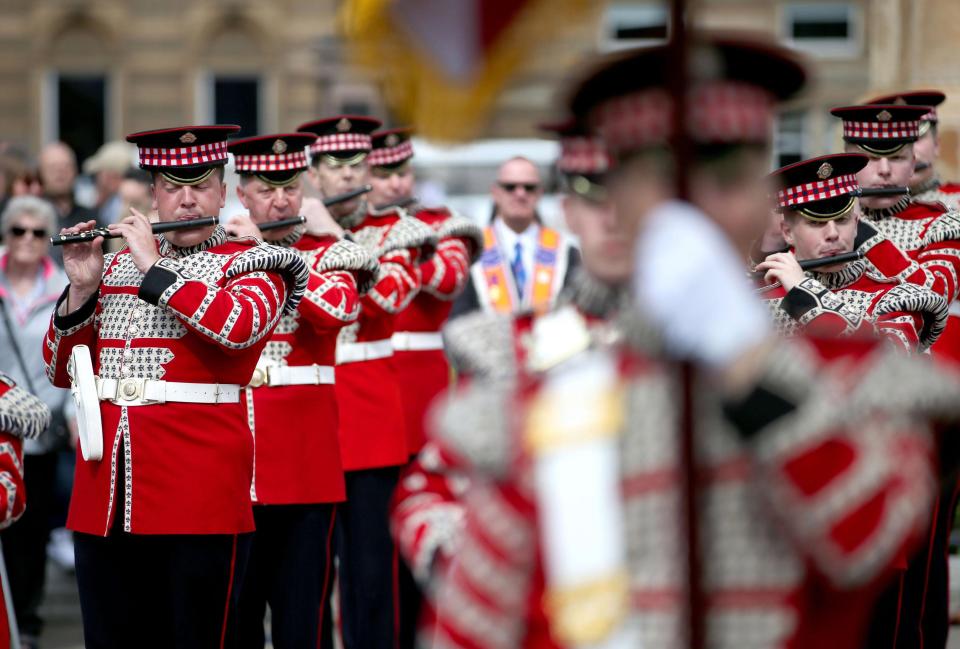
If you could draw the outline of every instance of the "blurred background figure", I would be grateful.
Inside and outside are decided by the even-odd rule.
[[[551,308],[571,276],[571,271],[579,264],[579,255],[565,235],[542,224],[537,212],[538,204],[545,190],[538,167],[530,159],[517,155],[501,164],[491,189],[494,206],[490,221],[484,232],[485,250],[479,261],[473,265],[468,285],[454,304],[450,319],[482,308],[489,312],[516,313],[529,310],[542,311]]]
[[[56,212],[57,220],[57,233],[60,228],[71,227],[83,222],[97,218],[96,212],[77,203],[75,196],[75,187],[78,173],[75,152],[64,142],[55,142],[45,146],[41,151],[38,161],[39,175],[44,197],[51,202]],[[58,265],[62,266],[62,251],[54,246],[49,255]],[[99,225],[106,225],[102,221]]]
[[[116,215],[110,222],[115,222],[131,214],[131,209],[134,209],[145,215],[152,221],[156,221],[157,217],[153,208],[153,200],[151,188],[152,180],[150,174],[138,168],[127,168],[123,175],[116,192],[119,208]],[[111,252],[119,251],[123,247],[124,243],[122,239],[109,239],[104,242],[104,249]]]
[[[123,211],[123,201],[119,191],[127,172],[133,169],[133,161],[136,155],[134,150],[128,143],[121,141],[111,141],[102,145],[95,154],[86,160],[83,165],[83,172],[93,177],[97,195],[96,202],[97,220],[102,223],[112,223],[128,215],[129,211]]]
[[[30,504],[24,516],[0,535],[21,636],[21,648],[35,648],[43,626],[37,610],[43,601],[48,541],[52,518],[56,509],[55,487],[58,451],[68,443],[66,407],[69,399],[69,391],[55,387],[47,380],[42,355],[42,342],[48,326],[51,310],[67,283],[65,275],[49,256],[49,236],[57,230],[57,216],[50,202],[33,196],[18,196],[9,200],[0,218],[0,227],[6,247],[0,259],[0,369],[47,404],[52,414],[51,426],[39,438],[25,441],[25,475]]]

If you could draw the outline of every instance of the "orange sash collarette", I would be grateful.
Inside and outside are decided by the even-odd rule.
[[[488,226],[484,231],[485,248],[480,261],[486,283],[487,296],[493,311],[500,313],[510,313],[518,311],[518,298],[513,276],[506,264],[493,227]],[[529,305],[535,312],[543,312],[550,308],[553,299],[555,277],[561,238],[558,232],[541,226],[534,258],[534,268],[523,293],[530,296]]]

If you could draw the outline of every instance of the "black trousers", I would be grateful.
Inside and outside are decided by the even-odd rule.
[[[389,502],[399,477],[399,466],[348,472],[345,474],[347,501],[338,512],[337,546],[343,642],[345,649],[396,649],[399,620],[397,605],[397,582],[398,558],[389,532],[388,513]]]
[[[77,576],[86,649],[123,649],[134,647],[145,649],[211,649],[236,646],[237,632],[230,610],[236,607],[252,535],[132,535],[114,529],[108,537],[74,533]]]
[[[949,580],[948,565],[949,539],[956,511],[957,483],[951,480],[941,488],[925,538],[908,563],[908,567],[880,596],[873,610],[866,649],[911,649],[915,647],[942,648],[946,646],[949,629]]]
[[[28,506],[19,520],[0,534],[4,560],[8,574],[14,608],[20,633],[37,637],[41,634],[43,624],[38,612],[44,597],[47,554],[51,515],[55,507],[54,493],[58,454],[52,453],[24,456],[24,473],[25,485],[28,496]]]
[[[308,505],[275,505],[254,507],[256,530],[238,607],[239,646],[245,649],[264,649],[264,619],[266,604],[270,604],[272,640],[275,649],[332,648],[332,624],[329,609],[329,599],[333,581],[333,535],[337,504],[312,504]]]

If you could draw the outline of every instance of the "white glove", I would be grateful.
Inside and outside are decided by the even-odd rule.
[[[655,208],[650,215],[638,241],[634,288],[640,310],[660,331],[669,353],[678,357],[704,363],[718,370],[725,368],[743,353],[772,335],[770,316],[745,277],[745,265],[718,226],[693,206],[679,201],[668,201]]]

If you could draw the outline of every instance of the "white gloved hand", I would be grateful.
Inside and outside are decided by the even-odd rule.
[[[716,370],[724,369],[742,354],[773,334],[769,314],[745,278],[745,265],[718,226],[693,206],[679,201],[669,201],[659,206],[651,213],[638,241],[634,289],[641,311],[660,331],[669,353],[678,357],[704,363]]]

